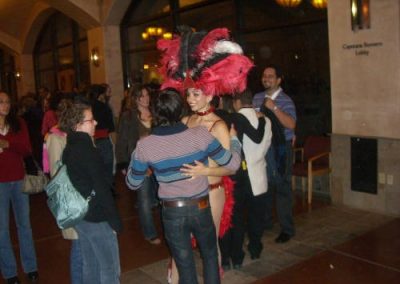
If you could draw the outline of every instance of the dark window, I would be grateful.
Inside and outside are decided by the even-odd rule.
[[[149,27],[159,27],[171,32],[175,31],[177,26],[183,24],[191,26],[197,30],[208,30],[219,27],[227,27],[232,33],[233,38],[242,45],[245,53],[256,63],[249,76],[248,84],[253,93],[263,90],[261,83],[261,77],[264,67],[268,64],[275,64],[280,66],[284,73],[283,89],[292,97],[296,105],[299,119],[297,125],[296,133],[299,143],[305,137],[313,134],[317,135],[331,132],[330,74],[329,67],[329,51],[327,17],[327,9],[318,9],[312,6],[310,1],[304,1],[298,6],[294,8],[285,8],[278,5],[275,0],[173,0],[149,1],[140,0],[133,1],[122,22],[121,27],[122,50],[124,66],[124,77],[126,86],[135,81],[146,83],[150,80],[162,80],[157,75],[157,66],[160,56],[156,48],[156,37],[145,40],[140,36]]]
[[[47,20],[38,37],[34,51],[35,72],[36,88],[46,87],[53,91],[58,90],[66,92],[70,92],[74,89],[89,84],[90,80],[90,76],[88,66],[89,59],[88,52],[88,45],[86,31],[82,28],[74,21],[61,13],[57,12]]]
[[[0,90],[4,91],[10,95],[11,97],[16,98],[18,94],[17,93],[16,81],[17,79],[17,70],[15,70],[15,59],[13,55],[5,50],[1,49],[0,50]],[[18,75],[20,75],[19,72]]]

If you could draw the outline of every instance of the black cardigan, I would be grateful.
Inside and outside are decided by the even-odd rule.
[[[68,174],[72,183],[75,187],[86,199],[94,188],[96,194],[89,204],[89,211],[83,220],[90,222],[100,222],[107,221],[112,228],[118,233],[122,228],[122,224],[111,189],[111,185],[107,181],[103,161],[98,151],[95,147],[90,136],[86,133],[82,132],[75,132],[67,134],[67,143],[63,153],[62,159],[67,168]]]
[[[258,127],[254,128],[247,118],[243,114],[239,113],[229,113],[224,110],[219,109],[214,112],[224,120],[227,125],[228,129],[230,129],[232,123],[237,131],[237,136],[240,142],[243,143],[243,135],[245,134],[252,140],[256,143],[259,144],[262,140],[264,136],[265,128],[266,121],[262,117],[257,120],[259,120]]]

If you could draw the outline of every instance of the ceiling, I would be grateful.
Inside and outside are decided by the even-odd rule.
[[[25,23],[29,16],[36,2],[41,2],[38,0],[0,0],[0,32],[6,33],[8,35],[18,39],[20,38],[22,33],[25,26]]]

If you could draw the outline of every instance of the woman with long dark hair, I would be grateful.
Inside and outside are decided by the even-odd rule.
[[[29,196],[22,192],[22,185],[25,174],[23,158],[31,154],[31,148],[28,131],[25,123],[23,119],[17,117],[16,110],[11,103],[11,98],[7,93],[0,91],[0,269],[3,276],[9,284],[20,283],[18,278],[16,261],[11,243],[9,229],[9,219],[10,203],[12,206],[18,233],[19,246],[23,270],[31,281],[35,281],[38,277],[36,256],[32,234],[29,213],[30,209],[29,204]]]
[[[136,146],[138,140],[149,135],[151,130],[152,116],[150,110],[150,92],[146,87],[140,84],[133,85],[127,98],[126,110],[121,115],[118,130],[118,137],[116,145],[116,156],[118,168],[125,173],[129,163],[131,155]],[[157,184],[150,170],[145,179],[141,189],[137,191],[137,197],[138,213],[141,226],[145,239],[152,244],[157,245],[161,243],[154,222],[151,208],[157,204]]]

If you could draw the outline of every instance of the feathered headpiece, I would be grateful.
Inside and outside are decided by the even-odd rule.
[[[170,40],[160,39],[157,43],[157,48],[162,52],[160,73],[165,77],[161,89],[172,87],[178,90],[182,93],[189,88],[194,88],[201,89],[205,95],[213,95],[231,94],[244,91],[247,84],[247,75],[249,71],[253,66],[252,61],[244,55],[241,47],[236,43],[230,40],[229,31],[225,28],[218,28],[213,30],[208,33],[204,32],[195,32],[190,28],[186,26],[177,27],[181,35],[176,35]]]

